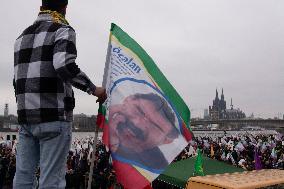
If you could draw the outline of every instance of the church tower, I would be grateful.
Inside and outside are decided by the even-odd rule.
[[[223,111],[221,110],[225,111],[226,109],[226,102],[224,98],[223,88],[222,87],[222,91],[220,105],[220,110]]]
[[[221,100],[219,100],[217,88],[216,89],[216,95],[214,100],[213,101],[213,109],[214,109],[218,110],[219,108],[219,101]]]
[[[9,110],[8,103],[5,103],[4,112],[4,117],[7,118],[9,114]]]
[[[219,119],[219,106],[220,100],[218,96],[218,91],[216,87],[216,95],[214,101],[213,99],[213,103],[212,108],[210,105],[209,108],[209,115],[211,119],[215,120]]]

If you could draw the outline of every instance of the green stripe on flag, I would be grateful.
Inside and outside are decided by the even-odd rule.
[[[116,24],[112,23],[111,26],[111,32],[119,41],[122,44],[126,47],[132,50],[142,61],[147,70],[152,77],[169,99],[175,106],[178,112],[187,126],[189,128],[190,112],[187,106],[175,89],[166,78],[160,70],[156,65],[152,59],[140,45],[126,33],[119,27]]]

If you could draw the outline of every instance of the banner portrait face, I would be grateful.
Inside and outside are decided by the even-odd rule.
[[[159,90],[146,81],[129,78],[119,79],[118,81],[111,90],[111,98],[110,100],[112,105],[109,108],[110,149],[116,158],[122,159],[127,162],[131,162],[136,161],[136,163],[144,167],[148,165],[148,159],[152,156],[153,158],[160,159],[163,165],[154,166],[154,168],[160,167],[159,169],[169,164],[164,155],[158,147],[162,145],[171,143],[181,135],[178,129],[179,127],[179,119],[173,107],[167,100]],[[133,160],[138,156],[141,161]],[[158,153],[160,157],[155,157]]]

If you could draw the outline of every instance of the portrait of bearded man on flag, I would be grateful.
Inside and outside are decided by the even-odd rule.
[[[181,135],[178,129],[176,128],[177,120],[176,116],[169,103],[164,98],[162,95],[149,91],[149,87],[148,88],[147,93],[139,93],[131,94],[120,100],[120,103],[116,103],[109,107],[109,121],[110,149],[114,158],[123,162],[132,164],[150,171],[158,173],[164,170],[170,163],[164,153],[159,147],[160,146],[172,143],[176,139]],[[120,92],[116,91],[114,92],[117,94]]]

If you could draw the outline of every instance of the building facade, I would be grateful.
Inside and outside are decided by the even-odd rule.
[[[213,105],[211,106],[209,106],[209,115],[210,119],[214,120],[223,119],[238,119],[245,118],[246,116],[244,112],[239,109],[234,109],[232,102],[232,98],[231,101],[230,109],[227,109],[226,103],[223,91],[223,88],[222,91],[221,98],[219,98],[218,91],[216,88],[216,95],[214,100],[213,101]]]

